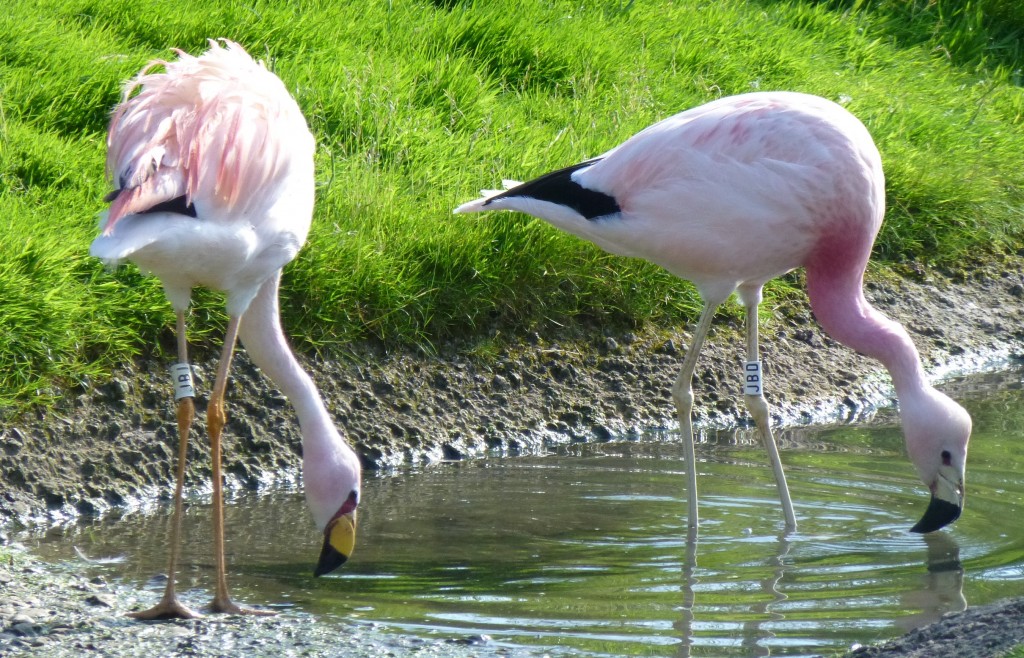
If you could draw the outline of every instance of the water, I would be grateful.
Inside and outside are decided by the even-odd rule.
[[[951,529],[923,537],[906,532],[926,507],[927,496],[905,457],[893,410],[883,410],[869,427],[791,428],[779,436],[801,530],[781,537],[782,519],[771,473],[752,431],[712,433],[698,448],[702,523],[699,538],[687,537],[685,479],[681,445],[672,433],[648,435],[637,441],[576,445],[548,455],[449,464],[365,482],[357,551],[349,563],[329,578],[311,578],[320,541],[298,492],[239,497],[227,509],[230,577],[236,601],[294,607],[323,616],[323,623],[363,623],[394,632],[440,638],[486,634],[493,639],[482,652],[517,646],[570,655],[814,655],[891,637],[953,611],[1024,593],[1024,448],[1024,394],[1019,370],[952,382],[976,422],[968,465],[966,511]],[[75,548],[93,558],[124,555],[119,563],[90,567],[154,590],[154,601],[163,587],[151,577],[165,568],[166,512],[57,529],[34,541],[44,558],[75,561]],[[181,588],[212,588],[208,506],[198,499],[188,507]]]

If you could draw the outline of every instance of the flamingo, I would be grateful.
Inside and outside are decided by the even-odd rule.
[[[505,191],[484,191],[482,197],[459,206],[454,213],[513,210],[539,217],[612,253],[646,259],[693,283],[704,303],[673,391],[688,468],[688,520],[690,528],[698,527],[697,482],[691,414],[693,402],[692,379],[696,362],[716,309],[736,291],[746,313],[746,363],[743,370],[743,397],[766,447],[778,489],[787,530],[796,530],[796,518],[770,421],[759,354],[757,314],[765,282],[799,267],[805,267],[807,294],[817,320],[833,338],[882,363],[891,376],[899,404],[907,453],[932,498],[923,516],[910,530],[926,534],[958,519],[964,503],[964,475],[971,420],[964,408],[928,384],[917,350],[904,328],[872,307],[863,295],[863,278],[873,243],[884,216],[884,181],[881,158],[866,127],[844,108],[821,97],[791,92],[760,92],[722,98],[657,122],[601,156],[523,182],[505,181]]]
[[[226,420],[224,397],[235,341],[240,337],[250,357],[291,401],[299,419],[302,435],[305,496],[315,522],[325,537],[314,576],[325,574],[345,563],[354,546],[361,469],[359,459],[335,426],[314,383],[289,348],[279,320],[278,290],[282,267],[294,258],[308,236],[314,202],[314,139],[299,108],[280,79],[250,57],[236,42],[209,40],[209,49],[197,58],[179,50],[175,61],[153,61],[125,85],[122,99],[112,114],[107,139],[107,171],[117,188],[105,198],[111,205],[100,217],[101,233],[91,245],[90,254],[113,266],[126,259],[158,277],[176,314],[178,361],[172,368],[179,436],[174,515],[170,532],[168,582],[160,603],[131,616],[143,619],[202,616],[180,602],[175,593],[175,573],[179,554],[185,460],[194,393],[188,361],[185,317],[194,285],[225,291],[229,320],[207,412],[213,475],[213,523],[216,587],[211,609],[216,612],[266,614],[231,602],[226,579],[220,437]]]

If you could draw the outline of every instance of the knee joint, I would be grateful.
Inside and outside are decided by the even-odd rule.
[[[762,417],[767,418],[769,411],[769,407],[767,402],[763,395],[746,395],[744,400],[749,411],[755,420]]]
[[[677,405],[687,409],[691,408],[694,400],[694,396],[691,388],[689,387],[676,385],[672,389],[672,396]]]

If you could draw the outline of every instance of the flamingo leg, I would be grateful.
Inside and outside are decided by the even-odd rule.
[[[672,388],[672,395],[675,402],[683,440],[684,453],[688,471],[688,524],[691,529],[698,527],[697,474],[692,419],[692,409],[694,398],[692,390],[692,379],[698,356],[710,327],[712,319],[719,304],[705,302],[703,309],[679,374]]]
[[[221,465],[221,434],[226,421],[224,402],[228,375],[240,324],[241,316],[232,316],[229,321],[216,376],[207,411],[207,426],[211,445],[213,504],[213,524],[216,579],[215,595],[211,605],[212,611],[239,614],[272,615],[272,612],[243,608],[232,602],[229,595],[226,577],[226,568],[224,538],[224,514]]]
[[[177,420],[179,443],[173,516],[170,534],[169,561],[167,575],[167,582],[162,599],[153,607],[143,611],[131,613],[127,616],[139,619],[188,618],[203,617],[180,602],[177,598],[175,590],[176,571],[180,550],[180,539],[183,511],[183,492],[189,433],[194,416],[193,395],[178,395],[176,385],[177,409]],[[177,335],[179,364],[188,364],[187,345],[184,311],[177,311]]]
[[[746,303],[746,321],[748,373],[753,372],[751,364],[757,363],[756,370],[756,381],[751,381],[751,375],[747,374],[744,388],[746,405],[762,437],[774,474],[783,510],[787,532],[795,531],[797,526],[796,519],[780,455],[770,425],[770,410],[763,394],[763,380],[761,376],[759,357],[757,300]]]

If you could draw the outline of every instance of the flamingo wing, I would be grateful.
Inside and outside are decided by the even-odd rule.
[[[103,231],[108,236],[118,221],[126,215],[194,206],[216,209],[216,216],[244,213],[265,204],[261,191],[287,170],[293,135],[280,135],[279,126],[306,125],[300,110],[281,81],[235,43],[222,39],[223,44],[210,40],[211,49],[198,58],[178,50],[179,58],[173,62],[155,61],[125,85],[122,101],[114,111],[109,127],[107,169],[117,186]]]

